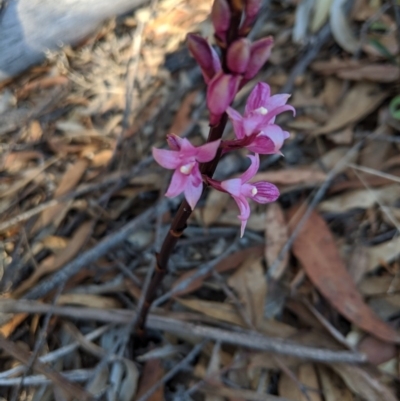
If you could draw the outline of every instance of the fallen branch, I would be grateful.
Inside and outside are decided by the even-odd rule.
[[[329,363],[336,362],[357,364],[368,361],[366,355],[356,352],[324,349],[306,346],[282,339],[273,338],[248,330],[239,330],[236,326],[228,330],[184,322],[173,317],[171,313],[169,317],[150,314],[146,327],[150,329],[165,331],[180,336],[191,336],[218,341],[237,346],[242,346],[250,349],[269,352],[276,354],[292,356],[301,359]],[[87,319],[116,324],[126,324],[132,321],[136,314],[132,311],[121,309],[115,309],[105,310],[93,308],[55,306],[52,311],[54,315],[83,320]],[[42,303],[23,300],[0,300],[0,311],[4,313],[27,313],[44,314],[52,307]]]

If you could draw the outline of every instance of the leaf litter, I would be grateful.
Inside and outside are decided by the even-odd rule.
[[[167,178],[150,160],[151,146],[158,146],[170,132],[202,142],[207,121],[201,76],[183,43],[187,31],[199,31],[210,38],[212,30],[208,15],[211,2],[161,0],[152,8],[148,5],[104,24],[88,42],[50,54],[46,63],[2,84],[0,91],[0,228],[1,275],[0,330],[3,339],[0,379],[0,396],[8,400],[17,390],[19,398],[61,397],[56,387],[68,388],[72,395],[103,394],[110,400],[176,400],[188,397],[216,401],[227,399],[272,400],[380,401],[398,399],[399,286],[399,153],[398,122],[389,103],[398,93],[399,66],[397,57],[399,24],[391,2],[358,0],[346,12],[341,1],[270,2],[254,35],[274,35],[277,41],[269,63],[259,75],[277,93],[292,81],[292,100],[298,111],[297,119],[280,121],[292,136],[283,149],[284,158],[264,157],[258,179],[277,184],[282,195],[277,204],[254,207],[245,238],[235,239],[238,231],[236,204],[212,190],[205,194],[170,262],[173,266],[162,287],[150,319],[151,341],[142,344],[129,333],[129,321],[136,307],[162,233],[167,231],[178,202],[161,200]],[[225,178],[237,177],[247,167],[245,158],[227,154],[219,174]],[[33,363],[34,372],[14,369],[20,363],[27,364],[37,346],[38,364]],[[106,322],[111,324],[89,342],[84,339]],[[129,66],[134,58],[137,64],[131,89]],[[312,206],[304,221],[300,218],[308,204]],[[132,43],[143,42],[137,55]],[[328,27],[333,36],[318,34]]]

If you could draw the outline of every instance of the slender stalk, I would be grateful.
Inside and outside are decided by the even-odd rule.
[[[135,330],[141,337],[143,335],[145,323],[150,307],[156,297],[156,291],[168,270],[168,262],[172,252],[179,238],[183,233],[187,225],[187,221],[190,216],[192,211],[187,201],[183,200],[174,218],[170,228],[162,244],[160,252],[156,254],[156,266],[155,271],[146,292],[145,299],[140,310],[138,312],[138,317]],[[226,113],[222,116],[218,125],[210,128],[207,142],[214,141],[222,137],[227,121]],[[218,164],[221,154],[220,149],[213,160],[209,162],[200,165],[200,169],[201,173],[211,178]]]
[[[157,290],[168,270],[168,262],[178,240],[183,233],[187,225],[187,221],[192,212],[188,203],[185,199],[181,204],[172,222],[171,227],[164,240],[160,252],[156,254],[156,267],[152,278],[146,292],[142,306],[138,311],[138,318],[135,327],[135,331],[141,338],[144,334],[144,329],[147,317],[152,303],[155,299]],[[227,37],[227,46],[238,38],[241,18],[241,12],[232,10],[230,25]],[[209,134],[207,140],[209,142],[221,139],[227,123],[228,117],[224,112],[218,124],[210,127]],[[209,162],[200,164],[200,171],[203,175],[212,178],[221,156],[222,150],[220,147],[214,159]],[[227,74],[229,71],[226,62],[226,49],[222,48],[222,68]],[[203,192],[205,186],[203,184]]]

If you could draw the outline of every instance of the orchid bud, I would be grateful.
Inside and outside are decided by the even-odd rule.
[[[242,74],[246,71],[250,58],[251,42],[247,39],[241,38],[232,43],[229,47],[227,53],[227,65],[230,71],[237,74]]]
[[[211,12],[211,18],[214,28],[216,36],[221,40],[225,42],[226,38],[226,34],[228,30],[230,25],[231,13],[228,1],[226,0],[214,0]]]
[[[207,104],[210,114],[210,124],[215,125],[219,122],[220,118],[231,103],[236,95],[241,77],[236,75],[229,75],[225,74],[221,71],[210,81],[207,90]]]
[[[272,48],[273,44],[273,37],[268,37],[259,40],[255,42],[251,45],[250,54],[250,58],[246,72],[244,76],[247,80],[251,79],[257,74],[268,59],[271,53]]]
[[[261,8],[262,2],[262,0],[245,0],[245,19],[242,26],[242,29],[250,27],[254,22]]]
[[[187,34],[187,41],[188,49],[199,65],[201,69],[204,79],[207,84],[213,78],[215,74],[221,70],[221,65],[220,60],[216,52],[205,39],[198,35],[194,34]]]

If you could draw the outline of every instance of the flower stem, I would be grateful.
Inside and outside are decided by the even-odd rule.
[[[182,202],[171,224],[171,227],[166,236],[161,247],[160,252],[156,254],[156,267],[146,292],[142,306],[138,312],[138,316],[135,327],[135,331],[139,336],[143,336],[145,323],[151,306],[156,296],[156,292],[164,277],[168,270],[168,262],[172,252],[179,238],[183,233],[187,225],[187,221],[191,215],[192,211],[188,203],[185,198]],[[227,121],[227,116],[225,112],[220,120],[219,124],[210,128],[207,142],[215,141],[222,137]],[[200,164],[200,169],[201,173],[211,178],[214,173],[221,156],[221,147],[212,161]],[[204,184],[203,191],[206,186]]]

